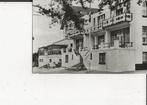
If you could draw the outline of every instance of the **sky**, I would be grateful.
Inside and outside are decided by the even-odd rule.
[[[33,15],[33,38],[34,36],[33,45],[33,52],[37,52],[39,47],[45,46],[57,41],[63,39],[64,37],[63,32],[64,31],[60,30],[60,25],[57,25],[51,28],[49,28],[50,19],[48,17],[40,15],[40,16]],[[48,4],[52,1],[50,0],[34,0],[33,3],[33,4],[37,4],[44,5]],[[96,1],[95,3],[92,4],[92,7],[96,7],[97,5]]]
[[[39,49],[37,48],[48,45],[56,41],[60,40],[64,38],[63,32],[64,31],[60,30],[60,25],[57,25],[51,28],[49,28],[50,19],[44,16],[33,16],[33,34],[34,38],[33,43],[33,52],[35,52]]]

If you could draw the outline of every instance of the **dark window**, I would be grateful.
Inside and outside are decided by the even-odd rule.
[[[100,44],[105,42],[104,35],[100,36],[98,36],[98,45],[100,45]]]
[[[73,44],[71,42],[70,46],[73,47]]]
[[[52,59],[49,59],[50,64],[52,61]]]
[[[116,16],[123,14],[123,8],[116,10]]]
[[[142,35],[143,45],[147,45],[147,26],[143,26],[142,29],[142,34],[143,36]]]
[[[142,15],[143,17],[147,17],[147,1],[144,1],[142,7],[143,5],[143,8],[142,13],[143,11]]]
[[[65,55],[65,63],[68,63],[68,55]]]
[[[105,14],[98,16],[97,18],[97,22],[98,26],[100,24],[102,24],[102,22],[105,18]]]
[[[94,17],[93,22],[94,27],[95,26],[95,22],[96,22]]]
[[[105,58],[106,54],[104,53],[99,53],[99,64],[105,64]]]
[[[143,52],[143,63],[147,63],[147,52]]]
[[[91,15],[89,18],[89,22],[91,22]]]
[[[72,55],[72,61],[74,58],[72,53]]]
[[[43,59],[40,59],[40,62],[43,62]]]
[[[90,55],[90,60],[92,60],[92,52]]]

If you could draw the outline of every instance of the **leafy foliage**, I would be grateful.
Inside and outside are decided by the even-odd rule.
[[[67,25],[67,21],[72,20],[75,24],[76,28],[80,30],[81,29],[83,28],[80,25],[82,21],[81,20],[76,14],[72,7],[72,3],[75,2],[76,2],[76,4],[80,3],[83,8],[85,9],[87,8],[86,3],[87,3],[91,4],[93,1],[97,1],[95,0],[52,0],[57,4],[52,3],[49,7],[51,8],[49,9],[47,9],[39,5],[32,5],[35,7],[39,8],[39,13],[43,15],[45,15],[52,18],[52,24],[55,23],[60,23],[61,25],[61,29],[62,29]],[[118,0],[96,0],[99,1],[98,8],[96,8],[100,11],[102,11],[104,6],[108,5],[112,8],[114,4],[118,2]],[[138,0],[137,4],[139,5],[145,0]],[[57,5],[56,7],[53,5]]]

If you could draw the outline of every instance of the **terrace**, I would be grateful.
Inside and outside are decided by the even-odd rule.
[[[99,45],[93,45],[93,49],[95,50],[99,49],[103,49],[116,48],[133,48],[133,42],[119,42],[117,39],[116,41],[108,43],[102,43]]]
[[[132,19],[132,14],[130,13],[125,13],[114,17],[108,18],[110,19],[105,19],[103,22],[103,26],[104,28],[109,26],[113,25],[124,22],[130,22]]]

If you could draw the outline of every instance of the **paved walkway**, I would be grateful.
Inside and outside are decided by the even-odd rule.
[[[72,69],[64,68],[52,68],[48,69],[46,68],[42,68],[34,67],[33,69],[33,73],[46,74],[147,74],[147,70],[140,70],[132,72],[122,72],[118,73],[110,72],[102,72],[94,70],[85,70],[77,71]]]

